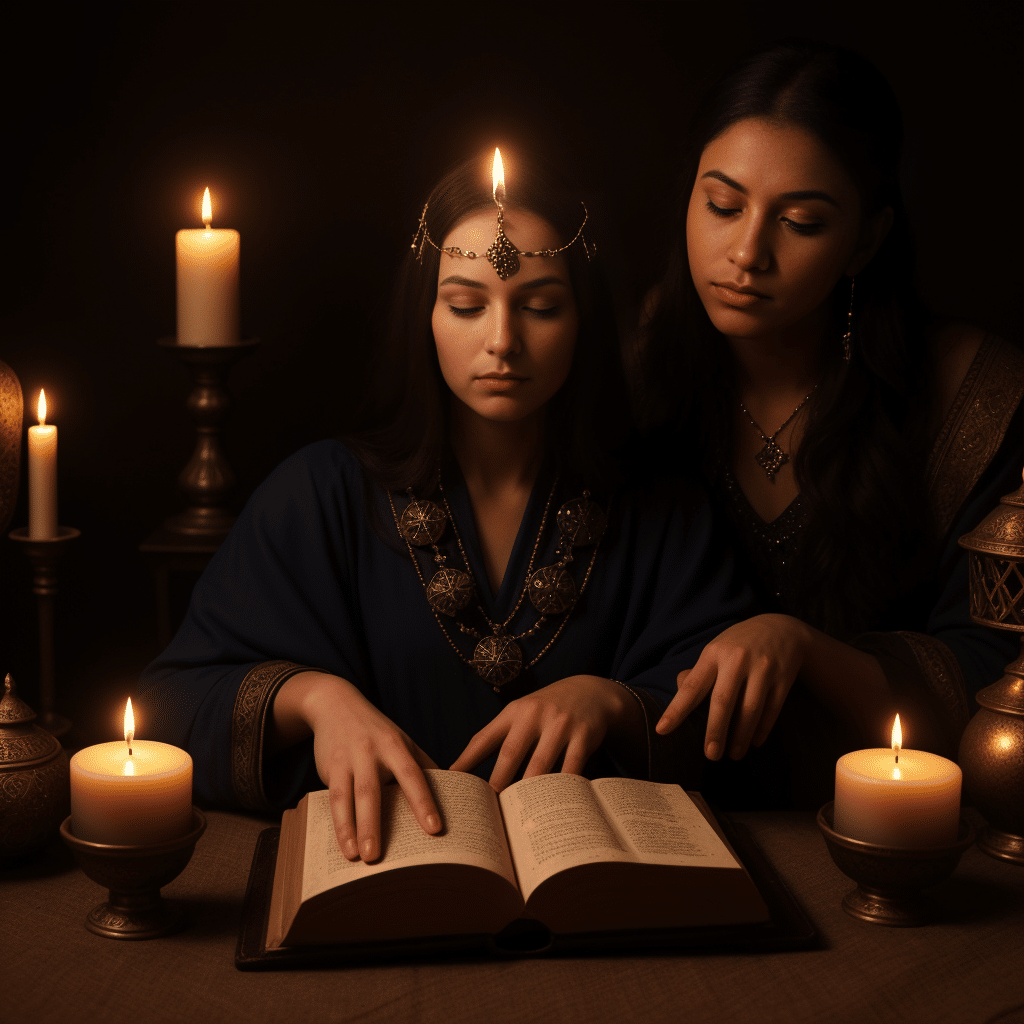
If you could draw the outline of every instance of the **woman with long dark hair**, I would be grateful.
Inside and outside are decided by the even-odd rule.
[[[373,860],[380,854],[380,784],[397,779],[425,832],[436,833],[443,824],[422,769],[442,765],[483,774],[499,791],[516,778],[554,771],[665,776],[671,743],[656,736],[652,727],[671,698],[679,670],[693,665],[705,643],[749,608],[710,537],[710,510],[696,498],[683,503],[630,486],[620,458],[626,397],[608,295],[591,247],[586,208],[551,176],[524,160],[512,166],[507,195],[474,160],[451,172],[431,193],[401,272],[386,358],[393,403],[383,429],[353,440],[320,442],[287,459],[256,492],[194,591],[188,617],[167,651],[146,672],[139,704],[153,725],[147,732],[188,748],[195,761],[197,795],[212,803],[265,809],[287,807],[312,787],[328,786],[338,842],[346,856]]]
[[[642,331],[642,391],[652,445],[679,468],[703,472],[765,613],[731,627],[707,647],[695,669],[680,675],[679,692],[657,728],[668,733],[711,693],[705,746],[711,794],[738,806],[817,801],[830,790],[830,763],[844,748],[885,745],[894,713],[900,712],[912,745],[953,755],[969,712],[969,695],[997,677],[1013,645],[969,620],[965,555],[955,545],[1019,479],[1024,452],[1024,417],[1015,414],[1024,388],[1024,361],[1014,348],[965,324],[929,324],[915,298],[913,251],[898,180],[902,130],[899,108],[888,84],[870,62],[846,50],[799,39],[766,46],[739,63],[712,89],[692,129],[684,167],[676,243]]]

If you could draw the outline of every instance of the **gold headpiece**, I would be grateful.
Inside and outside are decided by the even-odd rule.
[[[572,240],[560,248],[535,251],[518,250],[504,232],[503,223],[504,208],[498,193],[505,194],[503,168],[500,152],[496,147],[492,172],[492,195],[497,208],[497,233],[494,241],[484,254],[478,254],[472,251],[464,251],[455,246],[440,247],[430,238],[426,222],[428,203],[424,207],[411,246],[417,253],[417,261],[422,262],[424,245],[429,244],[440,252],[475,260],[481,255],[488,260],[501,280],[514,276],[520,269],[519,257],[549,257],[570,248],[577,240],[581,240],[585,252],[589,261],[590,253],[583,231],[588,219],[588,212],[583,202],[584,217],[579,229]]]

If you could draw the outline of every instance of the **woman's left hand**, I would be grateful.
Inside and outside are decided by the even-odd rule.
[[[577,675],[560,680],[510,703],[486,726],[475,734],[450,770],[469,771],[501,746],[490,780],[493,789],[499,792],[511,784],[525,758],[531,754],[523,778],[549,773],[561,759],[561,772],[581,774],[588,759],[614,728],[643,727],[641,707],[625,688],[608,679],[589,675]]]

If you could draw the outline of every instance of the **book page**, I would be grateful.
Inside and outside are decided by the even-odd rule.
[[[635,858],[607,818],[587,779],[575,775],[562,773],[544,775],[522,780],[505,790],[499,797],[522,895],[527,901],[534,889],[548,877],[567,867],[598,861],[631,861]]]
[[[655,783],[623,778],[606,778],[592,782],[594,793],[638,859],[644,863],[708,867],[738,867],[735,859],[699,809],[678,785]]]
[[[416,864],[455,863],[481,867],[501,875],[514,887],[516,882],[495,792],[487,783],[473,775],[425,768],[425,774],[441,813],[444,829],[442,835],[430,836],[423,832],[398,784],[393,782],[382,787],[382,858],[373,864],[348,860],[339,850],[331,816],[328,790],[314,791],[308,795],[307,825],[303,870],[302,900],[349,881]]]

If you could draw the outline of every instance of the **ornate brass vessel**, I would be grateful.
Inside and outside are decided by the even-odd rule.
[[[0,536],[5,534],[13,514],[18,494],[22,437],[23,401],[22,390],[17,376],[7,364],[0,360]]]
[[[60,826],[70,809],[70,781],[68,757],[59,740],[33,723],[37,715],[17,696],[14,680],[7,674],[0,706],[0,857],[20,856],[38,850],[57,838]]]
[[[989,823],[979,836],[978,845],[991,856],[1024,866],[1024,647],[1020,656],[1006,668],[1003,677],[975,695],[980,708],[968,724],[961,741],[959,755],[965,791]],[[969,553],[970,579],[970,610],[973,621],[992,627],[1021,633],[1024,645],[1024,486],[1004,498],[977,528],[958,541]]]

